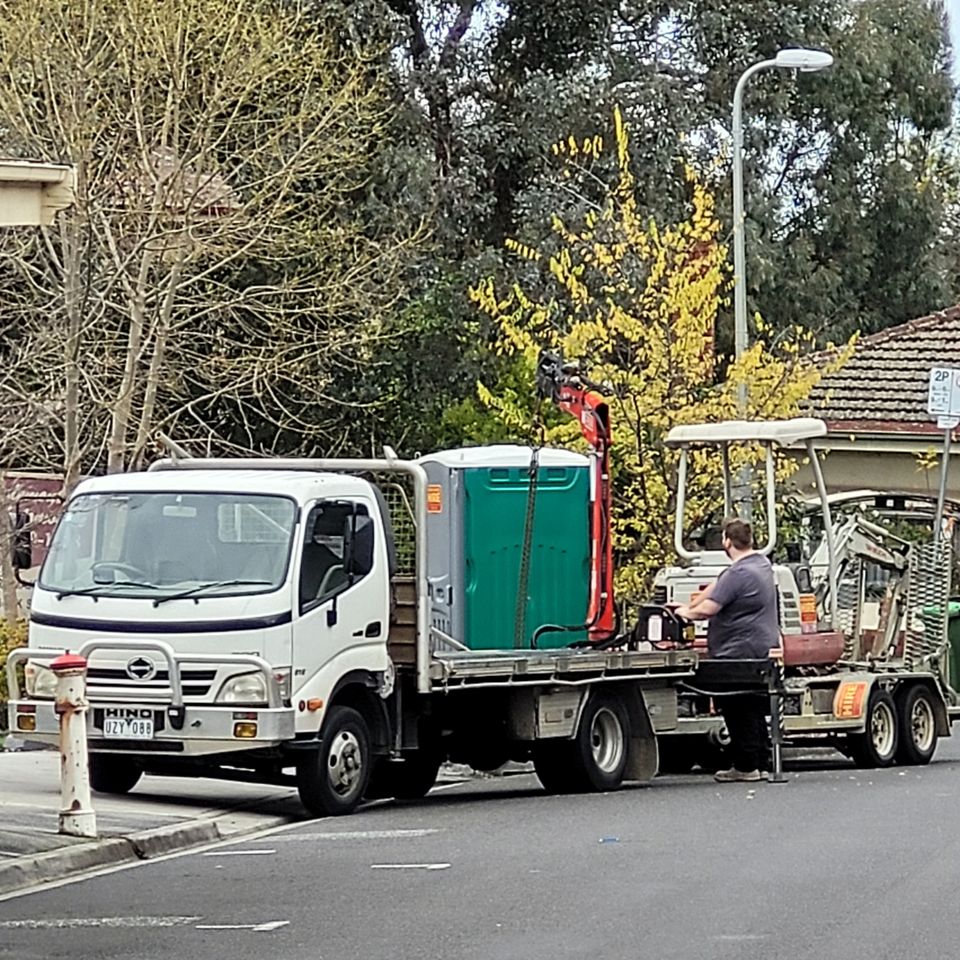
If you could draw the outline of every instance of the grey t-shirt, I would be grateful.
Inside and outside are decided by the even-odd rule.
[[[779,634],[777,592],[771,564],[765,556],[759,553],[753,553],[739,559],[720,575],[709,597],[722,608],[709,621],[707,634],[708,650],[712,657],[734,659],[759,659],[768,657],[770,649],[779,646]]]

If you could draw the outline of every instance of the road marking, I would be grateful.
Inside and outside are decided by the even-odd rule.
[[[278,836],[271,838],[276,842],[298,842],[306,840],[371,840],[417,838],[439,833],[439,829],[424,829],[402,829],[355,831],[305,832],[289,836]]]
[[[430,863],[408,864],[398,864],[372,864],[370,869],[379,870],[407,870],[411,869],[428,870],[442,870],[450,868],[451,863]]]
[[[755,941],[768,939],[770,935],[760,934],[724,934],[720,935],[716,935],[711,939],[728,942]]]
[[[0,921],[0,929],[47,929],[164,927],[185,926],[203,918],[195,916],[162,916],[156,917],[134,916],[130,917],[27,919],[19,920]]]
[[[241,856],[270,855],[277,854],[275,849],[251,849],[247,850],[235,850],[211,851],[203,853],[202,856],[207,857]]]
[[[195,929],[200,930],[232,931],[241,930],[245,930],[255,932],[270,932],[285,926],[289,924],[289,921],[283,920],[277,921],[270,921],[257,924],[201,924],[195,925]]]

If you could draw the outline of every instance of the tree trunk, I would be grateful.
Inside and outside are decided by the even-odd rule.
[[[63,217],[61,229],[66,335],[64,339],[65,394],[64,399],[64,445],[63,456],[64,478],[64,495],[68,496],[80,478],[81,458],[79,431],[81,326],[80,307],[80,226],[74,221]]]
[[[0,473],[0,592],[2,592],[3,618],[12,623],[19,619],[19,606],[16,575],[13,567],[12,554],[15,525],[12,518],[11,502],[6,487],[6,473]]]

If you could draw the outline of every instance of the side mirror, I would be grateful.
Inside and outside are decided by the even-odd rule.
[[[346,572],[353,577],[363,577],[372,570],[374,563],[374,523],[371,517],[359,514],[352,516],[353,532],[350,544],[349,554],[346,561]]]
[[[14,570],[25,570],[33,566],[33,534],[29,526],[30,518],[25,512],[18,511],[16,515],[13,538],[11,559]]]

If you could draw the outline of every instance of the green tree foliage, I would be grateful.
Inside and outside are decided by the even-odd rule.
[[[682,164],[692,161],[717,198],[718,212],[729,238],[731,219],[729,130],[733,87],[744,68],[786,46],[808,45],[833,51],[837,64],[825,74],[798,75],[769,70],[752,78],[745,101],[749,305],[769,321],[773,336],[800,323],[825,341],[911,319],[955,299],[957,242],[943,188],[955,163],[943,147],[954,98],[942,2],[932,0],[539,0],[367,0],[352,16],[393,34],[389,60],[398,110],[385,163],[373,189],[383,210],[399,197],[404,209],[430,218],[434,244],[412,279],[422,300],[397,329],[397,344],[379,357],[385,369],[396,363],[396,380],[411,374],[441,408],[445,402],[464,416],[463,398],[485,362],[492,332],[475,320],[458,285],[464,278],[503,273],[502,243],[510,236],[550,248],[549,213],[579,217],[597,203],[613,172],[597,165],[565,179],[547,146],[569,133],[579,138],[602,127],[618,104],[633,132],[633,169],[640,208],[660,220],[678,220],[687,201]],[[372,408],[362,422],[365,445],[395,426]],[[731,311],[725,306],[719,315],[718,342],[723,349],[732,343]],[[450,420],[430,414],[442,437]],[[412,369],[404,345],[418,352]]]

